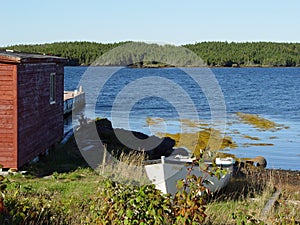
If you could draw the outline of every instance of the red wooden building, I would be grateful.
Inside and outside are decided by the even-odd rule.
[[[67,59],[44,55],[22,53],[9,51],[0,51],[0,164],[5,168],[19,168],[34,159],[35,157],[44,152],[60,140],[63,136],[63,109],[64,87],[64,65]]]

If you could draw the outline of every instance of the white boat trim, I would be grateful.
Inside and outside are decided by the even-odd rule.
[[[168,193],[174,195],[178,191],[176,185],[178,180],[181,180],[186,178],[188,171],[187,169],[191,167],[194,159],[187,156],[177,156],[166,157],[162,156],[160,160],[150,160],[145,163],[145,169],[148,177],[150,181],[154,184],[156,188],[162,191],[162,193],[166,194]],[[202,170],[197,165],[193,166],[191,173],[199,177],[203,177],[203,180],[209,181],[202,184],[212,192],[218,191],[227,185],[230,179],[235,161],[233,158],[227,157],[229,158],[216,158],[215,162],[217,166],[221,167],[227,170],[227,173],[219,179],[214,176],[210,176],[209,173]],[[207,164],[208,168],[212,166],[212,161],[206,161],[203,163]]]

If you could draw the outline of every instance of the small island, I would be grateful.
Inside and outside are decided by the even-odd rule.
[[[154,61],[150,61],[152,62],[146,61],[145,62],[141,61],[143,62],[132,63],[134,64],[130,64],[126,67],[133,68],[167,68],[174,67],[174,65],[170,65],[165,63]]]

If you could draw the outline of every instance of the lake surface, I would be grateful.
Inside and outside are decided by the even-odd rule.
[[[176,68],[152,69],[135,69],[119,67],[65,67],[65,90],[75,90],[81,83],[88,96],[85,114],[88,118],[99,117],[105,117],[111,119],[114,126],[143,132],[149,135],[161,131],[172,133],[178,133],[188,128],[183,128],[178,119],[194,120],[198,118],[201,122],[216,126],[221,126],[225,134],[232,137],[239,147],[228,151],[239,157],[255,157],[262,154],[267,160],[269,168],[277,168],[296,170],[300,170],[300,68],[215,68],[211,69],[195,68],[184,69]],[[277,131],[261,131],[249,125],[241,123],[236,116],[236,112],[256,114],[290,128]],[[153,118],[162,123],[149,124],[147,118]],[[244,137],[246,135],[258,137],[261,140],[251,140]],[[271,146],[251,146],[258,143],[268,144]],[[196,128],[190,127],[191,131]]]

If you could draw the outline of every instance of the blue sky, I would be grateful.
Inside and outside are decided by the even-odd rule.
[[[213,0],[209,1],[195,0],[153,0],[149,1],[139,0],[87,0],[83,1],[71,0],[16,0],[14,1],[2,1],[0,8],[1,29],[0,46],[4,46],[16,44],[39,43],[48,43],[60,41],[93,41],[105,43],[129,40],[140,41],[149,41],[173,44],[179,45],[204,41],[236,41],[240,42],[253,41],[300,42],[300,18],[299,14],[300,0],[254,0],[250,1],[232,0]]]

